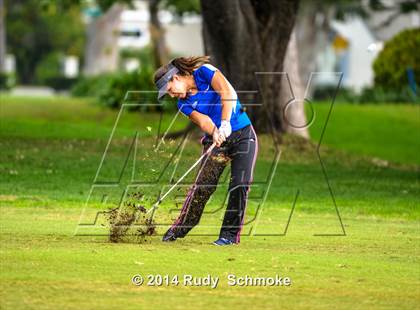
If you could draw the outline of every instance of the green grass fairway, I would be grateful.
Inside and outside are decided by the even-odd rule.
[[[34,308],[38,309],[77,308],[110,308],[139,309],[153,307],[165,309],[184,309],[187,304],[199,308],[207,308],[210,304],[214,308],[276,308],[280,305],[289,308],[356,308],[375,309],[388,308],[415,309],[419,302],[419,295],[418,222],[399,220],[387,220],[364,217],[346,216],[345,220],[348,231],[348,237],[313,237],[305,227],[303,218],[297,218],[286,237],[243,237],[241,246],[226,248],[214,247],[208,243],[215,238],[194,236],[173,244],[162,244],[157,237],[152,239],[150,244],[109,244],[102,238],[71,236],[80,214],[78,208],[62,208],[58,207],[3,207],[1,220],[2,230],[2,285],[1,292],[2,308]],[[204,287],[164,286],[135,286],[131,284],[131,277],[137,274],[185,275],[204,276],[208,274],[220,277],[220,283],[216,289]],[[292,285],[288,287],[228,287],[226,278],[229,273],[239,276],[272,276],[277,274],[292,278]],[[278,216],[279,210],[269,210],[272,217]],[[321,217],[321,223],[328,223],[328,218]]]
[[[419,132],[420,128],[419,105],[335,105],[320,150],[320,157],[328,179],[327,185],[316,148],[329,107],[323,103],[315,105],[317,119],[311,128],[312,143],[286,135],[280,149],[278,165],[272,165],[276,154],[269,136],[259,135],[260,150],[240,245],[229,247],[216,247],[210,244],[217,237],[224,209],[229,169],[224,172],[218,189],[208,204],[200,224],[185,238],[169,244],[160,243],[160,236],[150,237],[146,243],[108,243],[106,221],[100,214],[95,226],[79,226],[80,223],[91,223],[99,213],[117,205],[126,186],[144,192],[148,208],[160,188],[168,185],[170,179],[179,177],[201,155],[197,137],[187,142],[181,161],[169,161],[181,140],[167,141],[157,153],[150,150],[158,130],[159,114],[122,113],[100,170],[97,171],[118,113],[95,105],[92,101],[63,98],[33,99],[2,96],[0,100],[0,226],[1,230],[0,309],[153,309],[217,308],[360,309],[417,309],[420,302],[420,225]],[[188,184],[195,178],[192,173],[186,182],[170,195],[156,213],[159,234],[163,233],[179,212]],[[291,286],[229,286],[227,277],[230,273],[239,277],[290,277]],[[134,275],[142,275],[147,282],[147,275],[178,276],[180,283],[160,286],[134,285],[131,280]],[[220,277],[216,288],[183,285],[183,275]],[[172,129],[182,129],[188,121],[182,116],[173,123]],[[173,115],[164,115],[160,132],[171,124]],[[114,186],[91,188],[98,171],[97,182]],[[334,208],[334,201],[338,208],[343,227]],[[150,186],[139,183],[142,179],[156,185]],[[132,144],[137,129],[137,144]]]
[[[355,105],[336,103],[331,110],[331,115],[327,124],[327,128],[323,140],[323,144],[352,152],[354,154],[364,154],[395,162],[420,164],[420,106],[417,104],[395,104],[379,105],[375,104]],[[311,135],[314,140],[318,141],[322,131],[326,117],[330,109],[330,104],[315,104],[316,113],[315,118],[323,121],[318,122],[315,120],[314,124],[310,128]]]

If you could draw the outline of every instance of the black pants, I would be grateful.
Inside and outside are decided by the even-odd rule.
[[[223,237],[238,243],[240,242],[240,234],[243,224],[247,202],[248,195],[253,179],[253,172],[258,152],[258,140],[255,131],[251,124],[237,131],[233,132],[221,146],[220,148],[215,147],[211,153],[202,160],[195,182],[189,190],[181,211],[180,215],[170,229],[174,231],[177,237],[183,237],[195,226],[199,223],[201,217],[205,206],[210,197],[216,190],[219,179],[228,163],[231,162],[231,175],[229,187],[229,199],[219,237]],[[213,142],[211,137],[207,136],[200,141],[203,145],[203,154]]]

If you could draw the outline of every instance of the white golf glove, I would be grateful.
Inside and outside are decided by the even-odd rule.
[[[232,132],[232,130],[231,126],[230,121],[224,120],[221,121],[221,126],[219,128],[219,133],[222,134],[225,138],[229,137]]]

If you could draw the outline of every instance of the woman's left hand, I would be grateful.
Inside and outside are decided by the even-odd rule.
[[[222,143],[226,140],[223,134],[220,133],[218,129],[215,129],[213,133],[212,139],[213,137],[213,142],[217,144],[215,145],[218,147],[220,147]]]

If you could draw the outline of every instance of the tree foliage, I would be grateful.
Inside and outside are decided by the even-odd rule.
[[[412,69],[417,80],[417,84],[419,83],[420,75],[420,53],[416,52],[420,50],[420,28],[402,31],[393,38],[385,43],[385,46],[376,59],[373,66],[375,76],[374,80],[376,85],[395,90],[401,90],[407,87],[408,83],[407,73],[407,69]]]
[[[82,57],[84,45],[85,32],[79,8],[74,6],[64,9],[59,5],[48,5],[44,2],[35,0],[6,0],[7,46],[8,52],[14,54],[16,58],[18,79],[24,83],[32,83],[37,82],[35,74],[38,65],[58,52],[68,55],[72,55]]]

